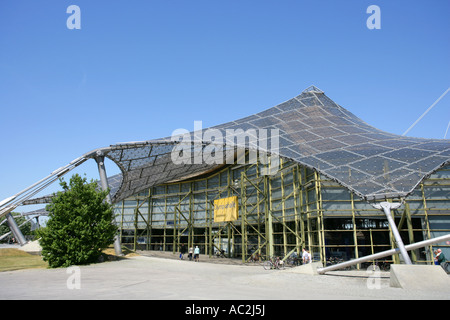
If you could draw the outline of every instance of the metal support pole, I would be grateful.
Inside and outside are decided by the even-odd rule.
[[[401,203],[380,202],[382,203],[377,204],[373,204],[373,207],[378,209],[382,209],[384,212],[387,218],[395,239],[398,247],[403,258],[406,264],[407,264],[411,265],[412,263],[402,240],[399,232],[395,224],[395,222],[391,214],[391,209],[395,209],[401,206]]]
[[[22,246],[27,243],[27,242],[20,229],[16,222],[11,213],[8,213],[6,216],[7,223],[12,232],[16,239],[19,243]]]
[[[102,190],[107,191],[105,190],[109,190],[108,182],[107,178],[106,171],[104,164],[104,155],[102,154],[97,154],[96,158],[95,156],[95,161],[97,162],[98,168],[101,184]],[[116,233],[116,235],[114,239],[114,246],[116,255],[121,256],[123,256],[123,252],[122,254],[120,239]],[[112,204],[111,198],[109,192],[108,193],[106,199],[106,201],[110,204]],[[114,217],[114,222],[116,222],[115,219]]]
[[[241,174],[241,228],[241,250],[242,262],[245,263],[246,259],[247,249],[246,226],[245,222],[247,217],[247,198],[246,191],[247,189],[245,183],[245,171],[242,171]]]
[[[323,274],[329,271],[338,270],[350,266],[361,263],[378,259],[395,254],[396,254],[400,251],[398,247],[394,249],[392,249],[352,260],[337,264],[327,267],[321,268],[317,268],[318,274]],[[413,250],[427,246],[436,243],[438,243],[450,240],[450,234],[442,236],[422,241],[412,244],[405,246],[405,250]]]
[[[275,253],[274,251],[274,247],[273,224],[272,207],[271,196],[271,185],[270,176],[266,175],[264,177],[265,208],[266,216],[265,224],[266,223],[265,229],[266,235],[267,245],[266,250],[267,258],[273,257]]]
[[[48,176],[13,196],[6,199],[0,202],[0,217],[4,216],[11,212],[25,201],[27,200],[44,189],[67,173],[88,159],[81,157],[74,160],[67,165],[58,169],[54,171]]]

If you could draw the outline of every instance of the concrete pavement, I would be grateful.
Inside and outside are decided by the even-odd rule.
[[[156,257],[137,256],[118,261],[108,262],[72,268],[56,269],[33,269],[0,273],[0,299],[148,299],[171,300],[263,300],[338,299],[450,299],[450,289],[438,290],[406,290],[389,286],[389,273],[374,274],[363,271],[336,271],[321,275],[309,275],[277,270],[265,270],[258,264],[250,265],[219,263],[196,262]]]

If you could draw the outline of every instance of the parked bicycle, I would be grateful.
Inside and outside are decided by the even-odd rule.
[[[341,258],[335,257],[328,257],[326,261],[326,266],[327,266],[338,264],[343,262],[345,261]]]
[[[339,264],[347,261],[342,258],[338,257],[330,257],[326,259],[326,266],[329,266]],[[354,270],[356,267],[356,265],[351,265],[349,266],[343,267],[340,269],[338,270],[346,270],[344,271]]]
[[[280,257],[271,257],[273,258],[269,258],[269,260],[263,262],[263,266],[265,270],[277,269],[282,270],[285,268],[285,264],[283,260],[280,259]]]
[[[298,257],[288,257],[285,261],[285,265],[288,267],[293,267],[298,266],[302,264],[301,262],[302,262],[300,258]]]

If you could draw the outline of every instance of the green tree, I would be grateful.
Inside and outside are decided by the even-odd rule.
[[[49,219],[45,228],[38,230],[43,259],[49,263],[52,268],[86,264],[96,262],[104,248],[113,243],[117,230],[114,221],[112,206],[105,201],[108,191],[97,191],[97,183],[93,182],[87,183],[85,178],[81,178],[77,173],[71,177],[69,184],[61,179],[60,184],[64,191],[57,193],[50,204],[45,208],[49,213]]]

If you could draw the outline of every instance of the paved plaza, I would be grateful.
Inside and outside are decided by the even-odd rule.
[[[218,258],[214,261],[202,256],[199,262],[176,259],[176,255],[165,253],[166,257],[149,254],[126,258],[118,261],[108,262],[73,268],[49,269],[32,269],[0,273],[0,299],[131,299],[176,300],[247,300],[354,299],[450,299],[450,290],[408,290],[389,287],[389,273],[385,272],[376,275],[362,271],[335,271],[325,275],[312,275],[293,273],[291,269],[281,270],[264,270],[262,266],[257,264],[242,264],[236,261]]]

